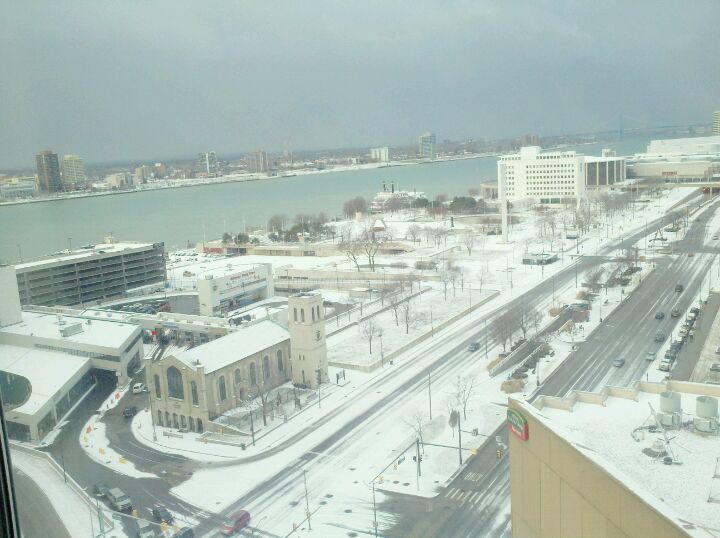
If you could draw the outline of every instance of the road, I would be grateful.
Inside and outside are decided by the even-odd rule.
[[[429,371],[438,383],[450,380],[462,372],[475,357],[465,349],[470,342],[488,340],[493,347],[500,342],[490,334],[486,334],[481,320],[477,331],[451,335],[453,346],[430,362],[427,367],[397,387],[397,376],[402,374],[402,369],[390,370],[388,374],[371,385],[364,387],[353,397],[357,400],[366,397],[377,401],[351,420],[339,424],[337,430],[304,454],[299,460],[289,462],[269,479],[239,499],[218,517],[195,516],[201,523],[198,533],[210,531],[221,517],[253,502],[275,499],[297,488],[297,465],[308,465],[327,457],[340,457],[344,446],[363,438],[389,407],[397,405],[426,389],[425,381]],[[97,396],[84,403],[53,447],[52,452],[58,461],[63,453],[67,470],[81,485],[88,486],[99,480],[118,486],[128,492],[133,500],[141,509],[141,516],[146,516],[146,509],[156,502],[161,502],[176,512],[191,514],[193,509],[173,497],[168,490],[185,479],[196,467],[183,458],[156,452],[135,443],[120,414],[122,406],[107,414],[104,420],[112,425],[109,436],[112,446],[142,469],[161,474],[162,479],[136,479],[119,475],[90,460],[78,444],[81,427],[104,398],[99,390]],[[457,480],[465,480],[466,472],[479,472],[483,477],[476,486],[492,493],[495,502],[484,501],[486,512],[497,509],[499,500],[507,498],[507,494],[501,494],[503,490],[501,464],[487,472],[467,471],[476,464],[473,460]],[[516,307],[522,302],[527,306],[539,305],[548,299],[551,292],[545,281],[487,315],[488,322],[507,309]],[[554,276],[555,285],[558,289],[598,263],[595,256],[582,256]],[[463,515],[454,526],[456,534],[446,534],[452,536],[483,535],[489,520],[473,518],[474,523],[468,523]],[[495,457],[493,443],[487,443],[476,458],[477,465]],[[276,447],[275,452],[283,450],[314,429],[317,425],[310,425],[307,429]],[[597,254],[602,257],[611,254],[620,244],[620,240],[608,240]],[[345,406],[340,406],[323,419],[329,422],[346,411]],[[431,356],[433,349],[447,348],[449,338],[435,343],[433,348],[424,352]],[[644,236],[644,232],[639,232],[623,239],[632,243]],[[662,226],[662,219],[648,223],[648,232]],[[392,536],[404,536],[400,524]],[[692,259],[695,264],[704,257],[698,256]],[[375,396],[377,392],[386,394],[378,400]]]

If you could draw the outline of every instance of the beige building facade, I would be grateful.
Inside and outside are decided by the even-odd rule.
[[[614,468],[623,457],[609,458],[591,443],[587,445],[569,440],[565,435],[567,431],[584,433],[583,419],[570,418],[582,411],[577,406],[586,405],[600,428],[585,436],[589,437],[612,428],[618,412],[603,419],[596,415],[615,405],[610,400],[615,399],[630,407],[637,406],[638,416],[648,416],[647,393],[656,398],[664,391],[688,391],[693,398],[705,393],[698,384],[677,382],[659,383],[641,383],[635,388],[607,388],[598,393],[574,393],[566,398],[542,398],[532,404],[510,398],[508,406],[512,532],[514,538],[675,538],[691,536],[713,536],[705,533],[709,527],[685,512],[685,508],[667,498],[669,494],[643,488],[659,473],[675,473],[674,480],[684,480],[676,476],[685,466],[664,465],[640,454],[642,443],[631,436],[631,429],[623,429],[617,444],[628,443],[628,453],[647,460],[653,468],[644,476],[641,463],[635,476]],[[553,419],[561,412],[568,416],[565,424],[572,423],[572,429],[556,428]],[[680,444],[697,453],[691,442],[684,438]],[[667,434],[671,439],[681,435],[676,430]],[[682,434],[694,436],[698,434],[685,428]],[[701,443],[708,442],[707,435],[697,436]],[[648,433],[645,441],[662,435]],[[712,479],[710,475],[687,480]],[[702,509],[712,512],[714,504]],[[720,392],[711,386],[712,395]],[[689,497],[690,491],[680,495]]]

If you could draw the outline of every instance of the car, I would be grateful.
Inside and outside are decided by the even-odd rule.
[[[700,311],[701,310],[697,307],[693,307],[690,309],[690,313],[697,315],[695,316],[699,315]]]
[[[662,360],[658,367],[658,370],[662,371],[669,372],[671,367],[671,362],[666,360]]]
[[[693,252],[688,252],[688,257],[692,257],[694,256]]]
[[[674,308],[671,312],[671,316],[674,317],[680,317],[680,310],[676,308]]]
[[[656,343],[657,342],[664,342],[666,338],[666,336],[664,332],[662,331],[657,331],[657,332],[654,339]]]
[[[720,372],[720,363],[714,363],[710,366],[710,370],[716,372]]]
[[[123,412],[123,416],[126,418],[130,418],[134,417],[137,412],[137,407],[135,406],[128,406],[124,408]]]
[[[137,383],[133,385],[132,389],[132,393],[135,394],[140,394],[147,391],[147,389],[144,383]]]
[[[712,237],[713,240],[717,240],[720,239],[720,236],[718,234],[714,234]]]
[[[110,488],[107,484],[101,482],[99,483],[94,484],[93,489],[93,494],[97,497],[105,497]]]
[[[224,535],[233,535],[240,530],[248,526],[250,519],[250,513],[244,510],[242,510],[230,516],[220,524],[220,532]]]
[[[715,349],[715,353],[718,354],[720,354],[720,346],[717,346]]]
[[[192,529],[188,527],[182,527],[174,536],[174,538],[194,538],[194,533]]]
[[[623,358],[617,358],[613,360],[612,365],[615,367],[622,367],[625,363],[625,359]]]
[[[477,342],[473,342],[467,347],[468,351],[472,352],[476,351],[480,349],[480,344]]]
[[[121,490],[118,488],[110,488],[106,496],[110,504],[113,509],[119,512],[128,512],[132,511],[132,504],[129,497]]]
[[[167,508],[161,505],[157,505],[153,507],[152,512],[153,519],[157,522],[165,521],[166,523],[171,524],[174,522],[174,518],[170,512]]]
[[[657,351],[651,351],[653,350],[646,352],[646,360],[648,361],[652,361],[656,358],[657,354]]]
[[[675,288],[675,292],[683,292],[684,288],[682,284],[676,284]]]
[[[657,311],[659,312],[656,312],[655,317],[656,320],[663,320],[665,316],[665,313],[661,311]]]
[[[147,521],[139,519],[137,522],[138,531],[137,529],[135,536],[137,538],[156,538],[157,536],[154,525]]]

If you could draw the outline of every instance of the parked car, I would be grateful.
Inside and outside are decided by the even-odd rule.
[[[718,240],[720,237],[718,234],[714,234],[712,237],[713,240]]]
[[[684,288],[682,284],[676,284],[675,288],[675,292],[683,292]]]
[[[220,532],[224,535],[233,535],[247,526],[250,520],[250,513],[244,510],[241,510],[226,519],[220,526]]]
[[[123,416],[126,418],[130,418],[134,417],[137,412],[137,407],[135,406],[129,406],[124,408],[123,412]]]
[[[171,524],[174,522],[174,518],[167,508],[161,505],[157,505],[153,507],[152,512],[153,519],[157,522],[165,521],[166,523]]]
[[[671,362],[666,360],[662,360],[664,361],[661,361],[658,367],[658,370],[662,371],[669,372],[671,367]]]
[[[700,311],[701,310],[697,307],[694,307],[690,308],[690,313],[692,314],[699,315]]]
[[[671,312],[671,316],[674,317],[679,317],[680,315],[680,311],[678,308],[674,308]]]
[[[194,533],[192,529],[188,527],[182,527],[174,536],[174,538],[194,538]]]
[[[129,497],[121,490],[118,488],[110,488],[106,496],[112,508],[117,511],[122,512],[130,512],[132,509],[132,504]]]
[[[93,494],[97,497],[105,497],[110,488],[104,483],[96,483],[93,487]]]
[[[472,352],[476,351],[480,349],[480,344],[477,342],[473,342],[467,347],[468,351]]]
[[[663,320],[665,316],[665,313],[661,311],[657,311],[659,312],[656,312],[655,317],[656,320]]]
[[[653,350],[646,352],[646,360],[648,361],[652,361],[656,358],[657,354],[657,351],[651,351]]]
[[[714,363],[710,366],[710,370],[716,372],[720,372],[720,363]]]
[[[615,367],[622,367],[625,363],[625,359],[623,358],[617,358],[613,360],[612,365]]]
[[[140,394],[148,390],[144,384],[145,383],[137,383],[133,385],[132,392],[134,394]]]

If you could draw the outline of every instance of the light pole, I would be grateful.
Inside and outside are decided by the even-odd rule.
[[[373,478],[372,487],[373,504],[374,522],[374,528],[375,532],[374,533],[376,538],[378,537],[378,531],[377,514],[376,510],[375,491],[375,481]]]
[[[311,530],[311,513],[309,509],[309,505],[307,485],[306,476],[306,472],[307,471],[303,470],[303,477],[305,493],[306,507],[306,513],[308,524],[308,529]]]
[[[428,370],[428,385],[429,405],[429,415],[431,421],[432,419],[432,407],[431,386],[431,374]]]

